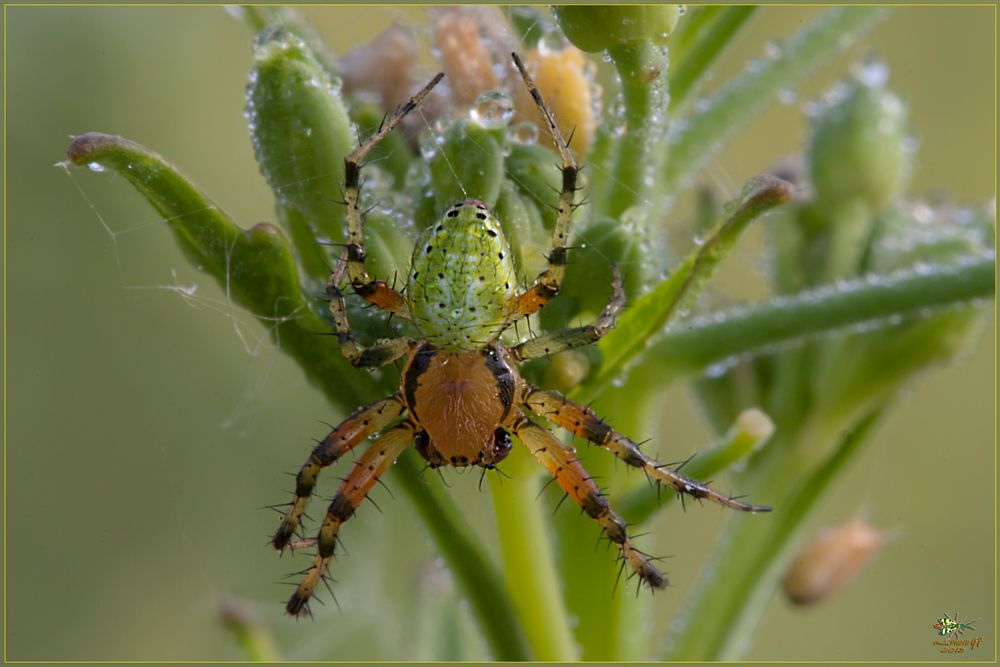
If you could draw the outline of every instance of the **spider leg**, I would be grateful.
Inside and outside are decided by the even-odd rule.
[[[568,144],[559,130],[554,117],[517,54],[512,52],[512,57],[532,98],[542,114],[562,161],[562,183],[552,241],[552,247],[548,256],[548,266],[536,279],[533,285],[525,292],[519,295],[514,302],[508,319],[510,323],[535,313],[557,294],[561,287],[567,261],[569,230],[572,214],[576,207],[574,203],[577,187],[578,166]]]
[[[338,533],[342,524],[349,520],[382,474],[386,472],[396,459],[413,441],[414,427],[405,422],[386,432],[372,443],[358,460],[349,474],[343,481],[328,508],[316,540],[316,552],[313,563],[306,571],[304,577],[286,604],[286,611],[293,616],[308,613],[308,603],[317,585],[327,573],[329,562],[334,554]]]
[[[544,356],[590,344],[600,339],[614,327],[616,317],[625,305],[625,296],[622,286],[620,273],[616,265],[612,265],[613,281],[613,296],[594,324],[564,330],[532,338],[510,349],[515,360],[525,360]]]
[[[515,435],[531,452],[555,479],[568,496],[602,527],[609,540],[617,546],[624,562],[626,560],[642,581],[657,590],[666,587],[667,580],[652,563],[650,558],[637,549],[628,537],[624,521],[616,515],[597,485],[576,458],[576,450],[563,444],[552,434],[524,417],[511,428]]]
[[[528,387],[524,393],[523,403],[530,411],[569,430],[575,435],[610,451],[627,464],[643,470],[648,477],[661,484],[671,487],[679,493],[689,495],[697,499],[707,499],[733,509],[751,512],[770,512],[771,507],[748,504],[716,491],[707,485],[681,474],[667,465],[660,463],[644,454],[636,443],[615,431],[595,414],[590,408],[571,401],[557,392]]]
[[[404,355],[411,349],[413,342],[410,338],[380,339],[370,346],[365,346],[358,343],[353,334],[348,320],[345,299],[342,291],[339,286],[344,267],[342,262],[331,274],[326,285],[326,292],[329,299],[329,306],[334,322],[337,336],[343,355],[356,367],[380,367],[392,362]]]
[[[308,459],[297,474],[293,500],[272,540],[273,546],[281,551],[286,547],[297,529],[309,498],[312,494],[318,476],[321,469],[332,464],[363,441],[367,437],[385,427],[402,413],[404,406],[402,398],[397,394],[361,408],[332,430],[313,450]]]
[[[345,175],[344,198],[347,208],[348,240],[347,247],[349,277],[355,292],[371,303],[403,319],[410,319],[409,309],[404,298],[384,281],[372,279],[365,267],[363,213],[360,207],[360,172],[364,157],[399,124],[408,113],[417,107],[444,75],[439,73],[422,89],[401,107],[372,135],[345,158]]]

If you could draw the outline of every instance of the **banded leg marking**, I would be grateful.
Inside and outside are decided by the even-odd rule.
[[[308,602],[314,593],[318,583],[327,573],[329,562],[334,554],[338,532],[343,524],[350,519],[372,488],[398,457],[413,441],[414,427],[405,422],[388,431],[374,441],[358,460],[339,488],[328,509],[317,537],[314,561],[286,605],[286,611],[293,616],[308,612]]]
[[[634,547],[627,534],[625,523],[616,515],[597,485],[576,458],[576,450],[563,444],[549,432],[526,419],[522,419],[514,428],[514,434],[523,442],[572,500],[600,525],[612,543],[618,547],[622,557],[650,588],[659,589],[666,587],[667,580],[652,563],[650,558]]]
[[[686,494],[698,499],[706,499],[730,508],[750,512],[770,512],[771,507],[748,504],[716,491],[707,485],[677,472],[645,455],[636,443],[615,431],[595,414],[591,409],[571,401],[555,391],[529,388],[526,392],[523,402],[532,412],[565,428],[575,435],[607,449],[628,465],[641,469],[651,478],[659,483],[672,488],[679,493]]]
[[[332,464],[369,436],[385,427],[402,413],[405,405],[398,394],[361,408],[332,430],[323,440],[318,443],[297,475],[293,500],[272,540],[273,547],[282,551],[288,544],[298,526],[321,469]]]
[[[577,189],[578,166],[568,144],[559,130],[552,112],[545,103],[534,82],[516,53],[511,53],[512,57],[530,94],[544,119],[562,162],[562,183],[552,239],[552,247],[548,257],[548,266],[536,279],[532,287],[517,297],[509,317],[510,323],[537,312],[560,291],[567,261],[569,231],[572,215],[576,207],[574,202]]]
[[[388,364],[406,354],[413,344],[412,339],[404,337],[393,339],[380,339],[370,346],[364,346],[356,341],[349,323],[344,295],[339,286],[343,271],[343,263],[329,277],[326,287],[330,311],[334,321],[336,333],[342,352],[352,365],[359,367],[379,367]]]
[[[356,293],[373,304],[404,319],[410,319],[409,309],[403,296],[393,289],[384,281],[374,281],[365,269],[363,214],[360,208],[360,170],[364,159],[370,151],[396,127],[410,111],[416,108],[445,75],[439,73],[422,89],[401,107],[372,135],[345,158],[345,201],[347,208],[348,238],[347,249],[349,278]]]
[[[590,344],[598,340],[605,335],[614,327],[616,318],[624,306],[625,300],[619,268],[612,264],[613,282],[612,280],[613,295],[606,307],[594,324],[569,329],[540,336],[526,341],[510,349],[515,360],[525,360],[544,356]]]

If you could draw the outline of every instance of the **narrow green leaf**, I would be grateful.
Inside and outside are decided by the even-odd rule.
[[[780,50],[779,56],[759,62],[711,97],[704,109],[675,123],[668,144],[668,157],[663,174],[663,182],[668,191],[674,191],[708,159],[725,145],[726,140],[737,133],[766,108],[781,90],[792,88],[812,71],[851,44],[886,14],[883,8],[857,6],[830,9],[818,19],[798,32]]]
[[[671,49],[671,60],[673,64],[670,80],[670,109],[680,109],[710,68],[757,9],[757,7],[748,5],[728,6],[704,7],[697,34],[681,55]]]
[[[215,204],[160,155],[124,138],[98,133],[89,133],[76,138],[68,149],[69,160],[75,165],[95,165],[116,171],[130,182],[163,217],[192,263],[214,277],[234,302],[256,315],[284,350],[295,358],[311,380],[323,389],[331,402],[348,411],[382,392],[372,375],[354,368],[338,353],[334,339],[316,334],[330,332],[330,327],[317,313],[301,291],[297,269],[288,244],[280,230],[265,222],[246,230],[241,229]],[[346,375],[352,382],[342,382]]]
[[[670,378],[701,371],[708,367],[740,356],[770,349],[799,340],[827,335],[851,326],[884,324],[891,327],[896,318],[967,303],[977,299],[988,299],[994,292],[995,259],[989,255],[960,258],[947,264],[921,266],[920,270],[904,270],[886,276],[872,275],[775,299],[760,305],[717,314],[710,318],[696,318],[670,331],[647,352],[644,358],[657,365]]]
[[[675,270],[672,275],[630,305],[619,319],[616,327],[598,343],[604,359],[599,372],[576,396],[591,397],[597,388],[604,387],[627,368],[629,363],[647,347],[650,339],[662,330],[678,307],[685,300],[693,298],[721,262],[729,253],[742,233],[752,221],[768,210],[790,199],[793,189],[789,183],[766,175],[750,181],[737,201],[731,205],[708,239],[693,251]]]

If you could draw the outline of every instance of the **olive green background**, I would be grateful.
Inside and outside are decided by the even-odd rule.
[[[214,283],[186,264],[159,218],[121,178],[56,167],[72,135],[94,130],[124,135],[168,156],[242,225],[274,219],[269,191],[256,169],[241,110],[250,60],[249,31],[221,8],[93,8],[7,7],[6,248],[7,334],[6,453],[6,659],[240,659],[246,657],[218,622],[217,605],[226,595],[243,598],[274,633],[284,659],[383,659],[486,658],[448,575],[402,493],[375,492],[383,513],[365,505],[344,535],[349,554],[334,565],[339,605],[319,606],[315,622],[294,622],[282,615],[280,577],[303,566],[278,556],[264,544],[277,519],[259,506],[284,500],[292,482],[282,474],[296,469],[325,425],[339,419],[251,319],[234,311]],[[967,658],[995,656],[993,328],[987,328],[979,346],[955,366],[931,372],[903,395],[862,459],[838,485],[814,525],[838,523],[860,511],[893,539],[857,583],[818,608],[799,610],[776,598],[763,619],[750,659],[963,659],[935,653],[931,625],[943,611],[975,619],[984,644]],[[737,137],[704,174],[730,195],[749,177],[800,147],[807,135],[801,104],[830,86],[852,61],[869,52],[887,59],[893,88],[907,101],[919,149],[912,192],[980,203],[994,197],[994,9],[981,8],[900,8],[859,46],[818,73],[793,104],[779,104]],[[715,507],[672,507],[650,523],[649,550],[666,555],[674,587],[655,598],[649,631],[661,637],[726,516]],[[420,8],[311,8],[306,11],[338,54],[396,21],[416,26],[426,47],[428,31]],[[723,82],[763,52],[767,38],[786,36],[820,10],[774,7],[759,12],[716,70],[715,82]],[[708,435],[682,387],[664,394],[660,432],[640,434],[671,460],[688,456]],[[720,285],[737,299],[763,296],[761,230],[756,230],[722,275]],[[445,479],[484,542],[494,543],[488,494],[478,492],[478,473],[445,472]],[[680,231],[688,221],[681,206],[673,215]],[[320,492],[332,493],[333,472]]]

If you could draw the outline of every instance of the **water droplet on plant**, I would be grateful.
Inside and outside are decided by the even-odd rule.
[[[509,135],[514,142],[521,144],[533,144],[537,142],[539,135],[538,127],[534,123],[528,122],[524,122],[513,126],[512,130]]]
[[[514,107],[511,98],[505,93],[498,91],[487,91],[479,96],[470,110],[470,118],[485,129],[502,129],[508,125],[514,113]]]
[[[783,89],[779,91],[777,98],[780,102],[784,104],[793,104],[797,99],[798,95],[796,91],[792,89]]]
[[[107,169],[104,166],[97,162],[92,162],[87,164],[87,168],[91,171],[96,172],[103,172]]]
[[[542,35],[537,44],[538,54],[543,57],[548,56],[562,52],[567,46],[567,42],[562,32],[558,30],[552,30]]]
[[[873,88],[883,88],[887,83],[889,76],[889,69],[886,63],[877,59],[869,59],[854,68],[853,72],[856,79],[864,85]]]

